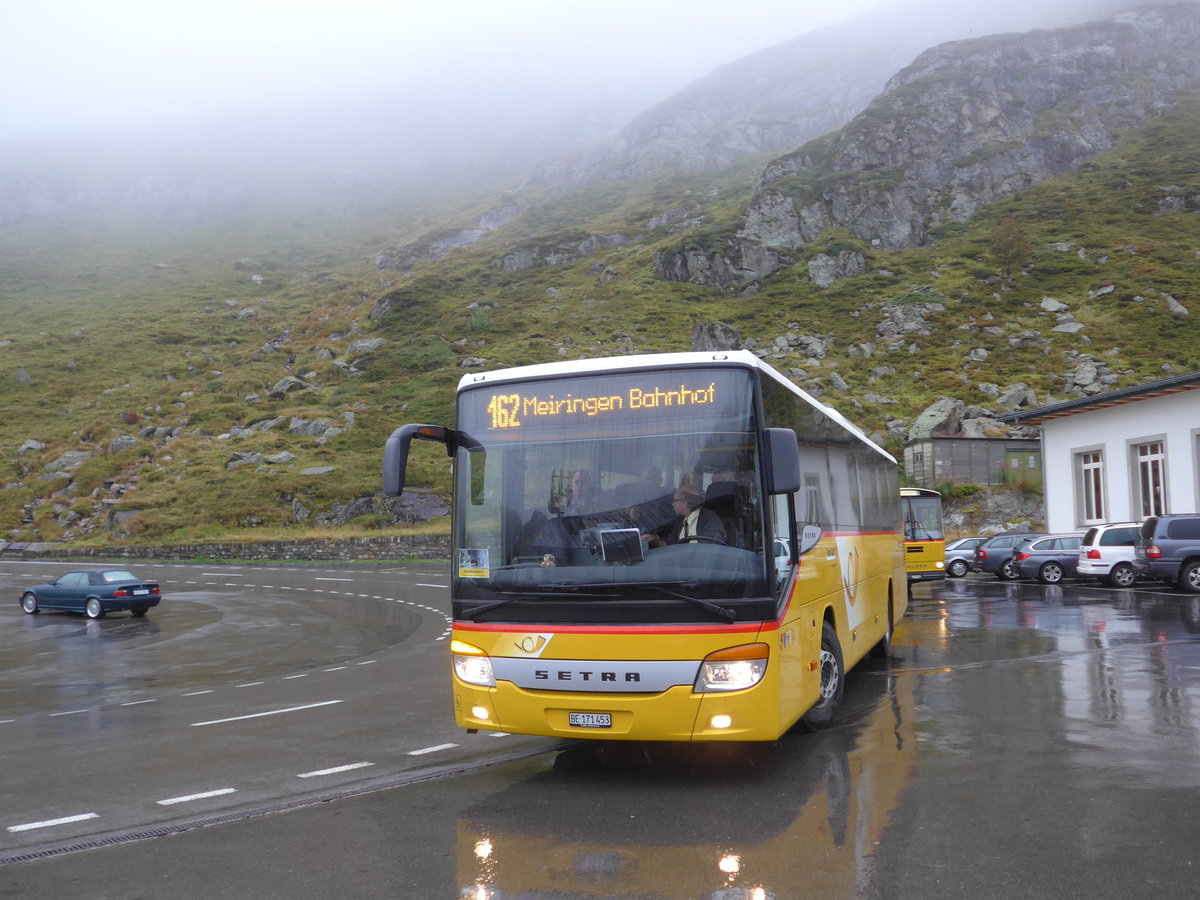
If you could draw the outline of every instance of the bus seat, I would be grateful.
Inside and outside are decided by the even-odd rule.
[[[715,512],[720,519],[726,531],[726,543],[731,546],[744,547],[744,530],[740,512],[742,506],[739,501],[737,484],[731,482],[713,482],[706,488],[704,506]]]

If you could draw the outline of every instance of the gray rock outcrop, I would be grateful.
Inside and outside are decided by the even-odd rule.
[[[766,166],[738,231],[722,237],[707,236],[701,246],[682,241],[678,249],[660,251],[654,263],[661,277],[737,290],[784,265],[831,226],[842,227],[870,246],[893,250],[923,245],[938,226],[966,221],[982,207],[1052,177],[1068,173],[1112,146],[1118,136],[1172,105],[1185,92],[1200,88],[1200,6],[1181,4],[1122,12],[1106,20],[1069,28],[1000,35],[943,44],[926,51],[890,81],[882,94],[839,132],[814,140]]]

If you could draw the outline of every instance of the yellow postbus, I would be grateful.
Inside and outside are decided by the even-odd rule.
[[[845,673],[869,653],[888,654],[894,626],[908,607],[896,461],[834,410],[814,400],[748,351],[654,355],[552,363],[463,376],[458,388],[455,427],[412,424],[395,429],[384,451],[384,492],[400,494],[412,440],[441,442],[453,460],[451,603],[454,712],[461,728],[561,737],[669,741],[774,740],[798,721],[817,729],[831,721],[843,694]]]
[[[900,490],[903,511],[904,535],[907,576],[909,583],[945,579],[945,540],[941,494],[931,489],[906,487]]]

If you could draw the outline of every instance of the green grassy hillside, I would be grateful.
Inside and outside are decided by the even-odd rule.
[[[124,213],[0,229],[0,539],[109,541],[114,514],[133,540],[185,540],[312,531],[320,515],[378,490],[381,446],[393,427],[408,421],[448,422],[454,386],[471,356],[492,367],[604,355],[689,349],[694,324],[723,320],[760,349],[788,334],[821,336],[830,348],[823,360],[787,353],[770,361],[898,451],[904,422],[944,395],[990,409],[994,396],[979,385],[1026,383],[1043,403],[1068,397],[1067,377],[1083,354],[1103,362],[1121,386],[1200,367],[1200,100],[1195,97],[1126,138],[1085,170],[1027,191],[940,235],[935,246],[886,254],[836,233],[745,297],[659,279],[652,267],[656,251],[706,241],[735,227],[753,182],[753,167],[716,179],[645,181],[532,203],[517,218],[476,243],[402,270],[378,269],[376,257],[475,223],[501,196],[407,196],[363,206],[258,203],[216,224],[182,226]],[[867,272],[820,290],[807,277],[807,262],[816,252],[860,249],[868,260]],[[591,234],[623,237],[576,262],[506,272],[498,263],[516,250],[535,260],[553,249],[576,247]],[[925,315],[929,333],[881,338],[878,325],[892,309],[930,302],[945,307]],[[1007,277],[996,228],[1011,219],[1029,244]],[[446,491],[446,458],[421,453],[415,480]],[[1058,316],[1041,308],[1045,296],[1061,301],[1084,327],[1077,333],[1054,332]],[[288,374],[306,380],[313,388],[272,399],[269,391]],[[52,471],[65,451],[91,453],[68,477]],[[343,526],[350,532],[380,527],[381,515],[372,510]],[[294,435],[287,426],[324,419],[334,431]],[[648,227],[651,219],[678,208],[687,226]],[[386,338],[374,352],[351,354],[354,339]],[[237,430],[282,417],[285,423],[239,436]],[[252,452],[265,459],[229,468],[230,462]],[[391,311],[372,320],[377,303]]]

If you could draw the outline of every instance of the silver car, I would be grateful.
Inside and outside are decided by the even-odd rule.
[[[1045,584],[1058,584],[1065,578],[1076,574],[1080,546],[1083,535],[1079,533],[1046,535],[1026,540],[1016,548],[1013,558],[1013,564],[1019,577],[1035,578]]]
[[[945,572],[947,576],[956,578],[963,577],[970,571],[974,562],[974,551],[985,539],[981,537],[968,537],[957,539],[946,544],[945,551]]]

